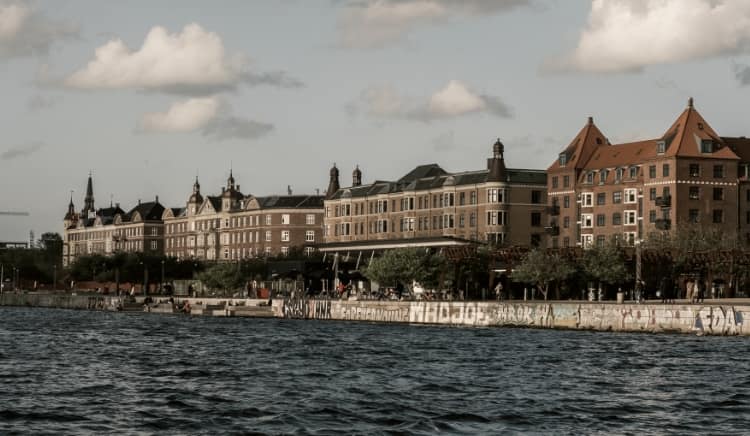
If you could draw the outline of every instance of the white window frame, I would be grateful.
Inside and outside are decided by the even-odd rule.
[[[286,230],[282,230],[284,231],[281,231],[281,241],[284,242],[289,242],[290,240],[290,231]]]
[[[272,215],[268,214],[266,215],[265,216],[265,225],[272,225]]]
[[[593,228],[594,220],[594,214],[588,213],[584,214],[581,214],[581,228]]]
[[[281,224],[284,225],[289,225],[290,223],[290,214],[282,214],[281,219]]]
[[[593,206],[594,196],[593,192],[587,192],[581,194],[581,206],[584,207],[591,207]]]
[[[623,199],[623,203],[626,204],[633,204],[637,203],[637,189],[635,188],[626,188],[628,189],[624,189]]]
[[[633,210],[625,210],[623,214],[623,224],[626,225],[636,225],[637,223],[637,211]]]
[[[308,242],[314,242],[315,240],[315,232],[312,230],[307,230],[305,233],[305,241]]]
[[[265,241],[267,242],[271,242],[272,240],[272,232],[269,230],[268,229],[265,233]]]
[[[594,246],[594,235],[590,234],[583,234],[585,235],[581,235],[581,244],[582,248],[586,249],[590,248]]]
[[[313,214],[307,214],[306,217],[306,225],[314,225],[315,223],[315,215]]]

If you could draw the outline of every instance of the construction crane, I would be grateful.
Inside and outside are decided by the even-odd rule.
[[[0,215],[11,216],[29,216],[29,214],[28,212],[20,211],[0,211]]]

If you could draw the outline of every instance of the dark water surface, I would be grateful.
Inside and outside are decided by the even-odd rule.
[[[452,328],[329,322],[171,316],[0,307],[0,434],[238,434],[499,434],[520,433],[553,434],[750,434],[750,362],[747,338],[603,333],[541,330]]]

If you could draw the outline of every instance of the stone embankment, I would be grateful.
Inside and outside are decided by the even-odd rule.
[[[292,299],[274,299],[270,307],[265,300],[214,298],[175,298],[175,304],[167,303],[165,297],[156,297],[157,303],[144,306],[142,297],[135,303],[124,303],[123,299],[111,296],[56,294],[7,294],[0,294],[0,306],[23,306],[99,310],[142,310],[158,313],[171,313],[188,312],[193,315],[267,317],[294,319],[308,319],[487,327],[517,327],[611,331],[686,333],[704,335],[750,335],[750,326],[745,325],[744,320],[750,316],[750,301],[726,300],[701,304],[624,304],[577,302],[541,302],[399,301]]]

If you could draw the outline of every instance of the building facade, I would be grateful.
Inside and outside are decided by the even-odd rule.
[[[83,208],[80,212],[76,211],[71,197],[64,220],[63,241],[63,266],[68,266],[75,262],[78,257],[92,254],[109,255],[119,252],[141,252],[155,255],[164,254],[164,236],[163,223],[161,219],[164,209],[157,196],[153,202],[140,202],[128,212],[121,209],[119,203],[105,208],[96,209],[94,204],[93,181],[89,174]]]
[[[314,250],[313,245],[322,241],[323,196],[301,195],[270,196],[260,197],[242,194],[230,171],[226,186],[222,188],[220,195],[202,197],[197,177],[193,186],[193,191],[184,208],[169,208],[164,211],[163,218],[165,229],[165,255],[181,259],[228,261],[266,256],[285,255],[295,248],[309,254]]]
[[[653,139],[621,144],[611,144],[590,118],[586,124],[548,169],[549,245],[553,247],[590,247],[614,239],[628,246],[680,226],[693,225],[712,225],[750,240],[750,186],[747,181],[750,164],[750,142],[745,138],[720,137],[694,107],[691,98],[688,106],[662,136]]]
[[[353,171],[352,186],[339,187],[339,172],[335,165],[330,172],[330,179],[325,201],[324,234],[325,244],[319,248],[324,251],[337,251],[360,247],[436,246],[461,244],[473,241],[493,242],[498,244],[535,246],[542,244],[547,220],[546,175],[542,170],[510,169],[505,167],[503,144],[498,140],[493,147],[493,156],[487,160],[487,169],[474,171],[451,173],[434,164],[419,166],[396,181],[377,181],[366,185],[362,185],[362,173],[358,167]]]

